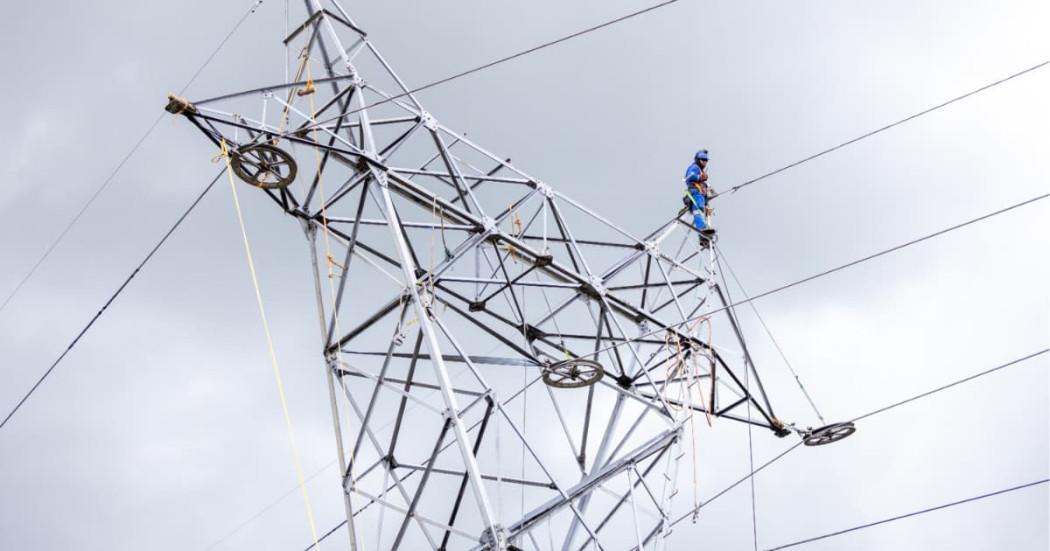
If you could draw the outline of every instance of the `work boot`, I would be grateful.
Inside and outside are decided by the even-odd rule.
[[[716,237],[716,230],[710,227],[706,227],[698,231],[700,232],[698,237],[699,243],[702,249],[708,249],[714,241]]]

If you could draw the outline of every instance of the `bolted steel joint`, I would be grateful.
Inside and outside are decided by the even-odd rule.
[[[438,124],[437,120],[427,111],[422,111],[421,116],[421,122],[425,128],[433,131],[437,130]]]
[[[602,278],[598,276],[592,276],[589,280],[589,285],[598,296],[604,296],[608,293],[604,286],[604,282]]]
[[[492,217],[485,216],[482,220],[483,226],[486,233],[490,235],[498,235],[500,231],[496,221]]]

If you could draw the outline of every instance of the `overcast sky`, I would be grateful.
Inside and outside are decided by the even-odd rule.
[[[636,233],[645,233],[679,207],[680,177],[696,148],[711,149],[711,183],[726,188],[1050,58],[1050,5],[1033,2],[725,3],[683,2],[421,94],[422,102],[445,123]],[[205,549],[233,532],[216,549],[300,549],[311,539],[294,489],[286,439],[228,187],[217,187],[0,435],[0,549]],[[1044,201],[756,302],[825,417],[842,420],[1044,348],[1050,331],[1048,209]],[[0,20],[0,97],[8,114],[0,131],[0,295],[5,297],[162,110],[167,92],[178,91],[251,3],[190,1],[13,3]],[[750,293],[759,292],[1039,194],[1049,188],[1050,68],[1043,69],[717,200],[720,248]],[[1044,356],[863,422],[856,436],[830,447],[798,450],[756,477],[760,549],[1043,478],[1048,473],[1048,358]],[[0,316],[0,405],[5,415],[214,174],[213,149],[184,120],[167,117]],[[643,7],[641,2],[470,2],[344,4],[412,87]],[[321,364],[308,251],[297,224],[259,200],[244,203],[306,473],[322,529],[342,519]],[[1045,485],[808,545],[812,549],[1048,549],[1050,509]],[[283,1],[267,0],[186,92],[193,99],[281,80]],[[675,532],[672,548],[751,548],[750,495],[741,486]],[[746,433],[734,424],[715,429],[702,452],[705,496],[746,473]],[[770,392],[807,423],[806,403],[755,318],[744,309],[741,321]],[[755,438],[757,461],[774,456],[789,444],[763,433]]]

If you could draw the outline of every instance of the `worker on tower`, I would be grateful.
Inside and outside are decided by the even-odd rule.
[[[696,152],[693,163],[689,165],[685,173],[684,180],[686,187],[686,193],[683,200],[693,215],[693,223],[695,228],[701,232],[701,242],[709,241],[715,235],[715,230],[710,226],[708,200],[711,195],[711,188],[707,185],[708,175],[706,171],[706,167],[709,159],[708,150],[702,149]]]

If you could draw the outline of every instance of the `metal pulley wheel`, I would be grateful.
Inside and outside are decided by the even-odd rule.
[[[597,361],[579,358],[574,358],[544,366],[542,378],[546,385],[557,388],[579,388],[592,385],[601,379],[604,374],[604,369]]]
[[[856,432],[856,428],[852,422],[845,422],[841,423],[836,423],[815,429],[805,436],[804,443],[807,446],[817,446],[829,444],[845,438]]]
[[[263,143],[246,146],[235,151],[231,156],[231,163],[234,173],[242,180],[256,187],[267,189],[282,189],[290,185],[297,175],[297,165],[291,155],[278,147]]]

